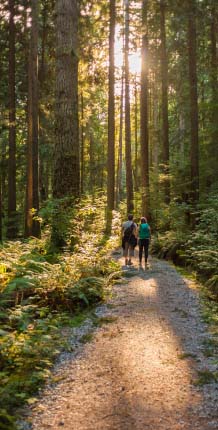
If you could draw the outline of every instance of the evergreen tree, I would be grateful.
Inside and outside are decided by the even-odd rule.
[[[149,213],[149,147],[148,124],[148,50],[147,17],[147,0],[142,0],[142,26],[143,30],[142,43],[142,58],[141,81],[141,145],[141,172],[142,194],[142,214],[147,217]]]
[[[36,217],[39,209],[39,182],[38,161],[39,157],[38,152],[38,120],[39,122],[38,113],[38,0],[31,0],[31,26],[29,50],[28,73],[28,148],[27,152],[28,156],[27,161],[27,180],[26,203],[25,237],[31,236],[40,237],[40,224]]]
[[[166,5],[165,0],[160,0],[160,28],[161,50],[161,70],[162,92],[162,128],[163,150],[163,156],[164,172],[165,176],[164,187],[165,203],[169,205],[170,199],[170,194],[169,171],[169,132],[168,109],[168,63],[166,45],[166,40],[165,17]]]
[[[190,112],[191,134],[191,196],[193,202],[197,202],[199,198],[199,151],[198,128],[198,105],[197,82],[197,78],[196,37],[196,4],[195,0],[190,0],[188,8],[188,42],[189,64],[189,77],[190,99]]]
[[[129,71],[129,0],[125,0],[125,49],[124,53],[125,65],[125,146],[126,168],[126,181],[127,203],[127,212],[130,213],[132,212],[134,207],[133,200],[133,189],[132,166],[132,162],[131,139],[131,129],[130,106],[130,94]]]
[[[54,218],[52,239],[55,244],[59,246],[63,245],[65,241],[65,237],[64,225],[61,229],[61,222],[63,225],[63,216],[71,199],[79,196],[80,186],[79,140],[78,127],[78,15],[77,0],[57,0],[56,3],[56,93],[55,114],[55,148],[54,161],[53,184],[53,194],[54,198],[59,199],[68,198],[64,205],[59,204]]]
[[[8,72],[9,80],[9,147],[8,170],[8,220],[7,237],[11,239],[15,238],[17,233],[16,216],[16,101],[15,78],[15,34],[16,30],[15,23],[15,4],[14,0],[9,0],[9,67],[9,74]]]
[[[210,153],[211,157],[212,173],[212,177],[210,181],[212,184],[214,181],[218,181],[218,153],[217,149],[218,135],[218,57],[217,52],[218,34],[217,30],[218,28],[218,9],[217,5],[212,0],[211,9],[211,13],[210,17],[211,21],[210,29],[211,43],[211,87],[212,91],[211,104],[211,109],[212,113],[211,118],[212,122],[211,127],[212,125],[211,136],[211,149]]]
[[[112,218],[112,210],[114,209],[115,191],[115,109],[114,90],[115,78],[114,55],[114,49],[115,27],[115,15],[116,11],[115,0],[110,0],[110,21],[109,44],[109,89],[108,112],[108,155],[107,178],[107,230],[110,231],[111,224]]]

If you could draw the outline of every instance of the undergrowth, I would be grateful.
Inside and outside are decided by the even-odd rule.
[[[162,258],[172,260],[175,264],[188,267],[203,281],[207,289],[208,296],[213,300],[218,301],[218,196],[210,197],[210,201],[205,202],[205,205],[200,207],[196,217],[196,225],[193,230],[181,221],[183,213],[179,215],[179,209],[175,210],[171,210],[171,214],[168,219],[168,227],[167,231],[163,229],[153,240],[152,247],[152,252]],[[176,223],[179,218],[180,222]]]
[[[211,362],[217,366],[218,360],[218,195],[211,201],[205,202],[205,207],[200,207],[197,215],[195,228],[192,230],[184,221],[184,214],[180,213],[180,218],[178,207],[170,210],[166,218],[168,226],[167,231],[164,227],[164,224],[160,225],[160,229],[157,236],[152,239],[152,252],[160,258],[164,258],[172,261],[183,277],[199,282],[201,286],[200,291],[203,306],[201,308],[202,318],[209,326],[210,338],[203,342],[202,349],[205,356],[210,358]],[[196,385],[203,385],[213,383],[218,381],[218,372],[208,369],[198,370],[198,376],[194,383]],[[183,359],[191,355],[185,353],[178,357]],[[164,217],[161,218],[163,223]]]
[[[103,300],[110,292],[110,286],[120,274],[118,264],[108,257],[109,251],[118,245],[120,225],[119,215],[114,213],[111,237],[104,237],[105,221],[105,202],[102,197],[94,201],[86,197],[74,210],[69,233],[68,245],[62,254],[51,253],[48,232],[40,239],[31,239],[27,241],[7,242],[0,249],[0,291],[1,295],[0,316],[0,376],[1,380],[0,397],[0,414],[1,420],[0,429],[13,429],[14,423],[12,417],[20,407],[26,403],[33,403],[38,389],[50,376],[51,368],[55,358],[66,345],[67,340],[63,335],[63,326],[81,324],[86,314],[86,309],[90,309],[95,304]]]

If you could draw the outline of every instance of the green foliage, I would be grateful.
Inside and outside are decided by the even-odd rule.
[[[179,359],[183,360],[187,358],[191,358],[195,359],[196,357],[196,355],[192,353],[186,352],[179,354],[178,357]]]
[[[210,297],[218,301],[218,195],[212,195],[200,206],[195,218],[197,215],[197,223],[194,230],[184,224],[185,216],[181,214],[183,221],[178,220],[178,214],[176,215],[174,211],[170,212],[169,223],[171,227],[169,231],[164,232],[153,239],[152,248],[153,252],[162,258],[172,259],[174,263],[189,266],[199,275],[204,279],[206,286],[210,293]]]
[[[117,317],[113,316],[106,316],[104,317],[100,317],[97,322],[98,325],[101,326],[105,324],[109,324],[113,323],[117,321]]]
[[[84,310],[105,299],[110,290],[110,285],[120,276],[119,265],[108,257],[108,252],[120,242],[118,235],[120,223],[119,215],[114,212],[111,238],[104,237],[105,221],[104,223],[105,201],[102,197],[94,201],[88,197],[73,209],[72,213],[76,214],[75,218],[69,220],[70,226],[67,237],[67,246],[63,254],[51,254],[49,247],[49,237],[47,231],[43,239],[31,239],[27,241],[8,242],[1,248],[0,261],[1,296],[0,317],[0,376],[2,383],[0,390],[0,402],[9,414],[13,414],[15,409],[27,402],[31,403],[38,389],[50,376],[50,369],[55,358],[60,352],[62,348],[67,347],[67,340],[63,333],[63,327],[67,325],[73,327],[83,322],[86,315]],[[72,250],[71,243],[72,237],[75,242]]]
[[[218,380],[218,376],[217,372],[213,372],[208,369],[203,370],[199,371],[198,372],[198,378],[195,382],[195,385],[199,385],[201,386],[207,384],[209,384],[213,382],[217,382]]]
[[[15,430],[16,428],[13,418],[7,414],[6,410],[2,409],[0,409],[0,430]]]
[[[204,350],[203,351],[205,356],[210,357],[218,357],[218,339],[214,337],[212,338],[207,339],[203,342],[204,348]]]
[[[206,287],[210,290],[215,297],[218,298],[218,275],[214,275],[205,283]]]
[[[83,335],[80,341],[82,342],[80,343],[86,343],[91,341],[93,337],[92,333],[88,333],[84,335]]]
[[[73,303],[77,304],[83,303],[86,305],[90,305],[102,299],[104,296],[105,289],[106,283],[104,278],[92,277],[88,277],[90,278],[83,278],[76,283],[76,284],[71,287],[70,286],[68,287],[67,296]]]

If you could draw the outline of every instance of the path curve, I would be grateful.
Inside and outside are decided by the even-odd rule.
[[[93,340],[80,348],[78,354],[65,361],[61,361],[55,368],[55,374],[60,376],[60,382],[44,390],[37,404],[31,408],[32,430],[57,430],[61,428],[68,430],[199,430],[218,429],[218,386],[215,382],[204,386],[195,385],[199,370],[215,371],[214,359],[205,357],[203,351],[204,340],[210,337],[205,324],[201,321],[198,292],[192,282],[185,280],[166,262],[152,260],[150,269],[146,271],[132,270],[135,275],[122,284],[114,287],[114,293],[108,307],[99,307],[99,313],[110,316],[112,322],[96,330]]]

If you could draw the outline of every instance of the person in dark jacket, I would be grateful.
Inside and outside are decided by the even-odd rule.
[[[123,255],[125,258],[125,265],[132,265],[132,258],[134,255],[134,248],[137,243],[137,238],[136,240],[137,234],[137,225],[134,223],[133,216],[132,214],[128,215],[128,220],[122,224],[122,239]]]
[[[146,268],[147,268],[148,256],[149,245],[151,236],[151,230],[146,218],[142,216],[138,231],[139,245],[139,262],[140,268],[142,265],[142,261],[143,251],[144,249],[145,267]]]

